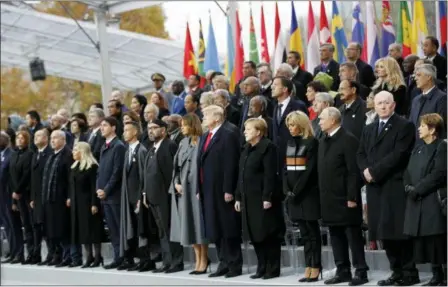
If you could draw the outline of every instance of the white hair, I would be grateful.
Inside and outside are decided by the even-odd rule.
[[[154,103],[150,103],[145,107],[144,111],[150,112],[151,110],[155,115],[157,118],[159,114],[159,108]]]
[[[65,142],[66,140],[66,135],[64,131],[60,130],[54,130],[51,135],[53,136],[54,134],[54,136],[62,138]]]
[[[393,43],[391,44],[390,44],[388,48],[390,49],[394,49],[399,51],[401,55],[402,51],[402,45],[398,43]]]
[[[200,104],[203,106],[209,106],[214,104],[213,96],[213,92],[203,92],[201,95],[200,100]]]
[[[286,74],[286,77],[290,78],[293,77],[294,74],[293,69],[290,65],[286,63],[281,63],[283,64],[280,64],[277,70],[277,72],[280,71]]]
[[[417,67],[416,68],[414,73],[420,72],[423,73],[423,74],[431,77],[433,83],[436,83],[437,81],[437,68],[432,64],[422,64]]]
[[[341,123],[341,113],[337,108],[333,107],[326,107],[322,112],[322,113],[326,111],[328,115],[328,117],[332,119],[337,123]]]
[[[202,109],[202,111],[203,114],[209,114],[217,120],[217,121],[222,122],[224,121],[224,110],[222,107],[215,105],[211,105]]]
[[[231,100],[230,96],[228,91],[223,89],[219,89],[215,91],[214,90],[214,95],[217,96],[219,96],[225,99],[229,103]]]

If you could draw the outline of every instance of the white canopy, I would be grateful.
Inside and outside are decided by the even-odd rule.
[[[102,83],[100,54],[94,45],[72,19],[47,14],[35,11],[1,4],[1,66],[18,67],[29,70],[29,61],[36,56],[44,60],[46,72],[51,75],[98,84]],[[156,72],[161,73],[166,77],[167,82],[183,78],[183,43],[143,35],[108,27],[109,62],[112,76],[112,86],[119,89],[139,91],[148,89],[152,86],[151,75]],[[79,21],[80,25],[94,41],[98,42],[96,24]],[[120,13],[120,1],[103,1],[107,3],[109,12]],[[132,4],[137,8],[141,8],[139,0]],[[90,2],[95,6],[95,1],[83,1]]]

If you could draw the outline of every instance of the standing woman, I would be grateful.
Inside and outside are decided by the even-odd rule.
[[[79,142],[84,142],[88,141],[87,128],[86,122],[83,120],[78,118],[74,118],[70,123],[70,131],[74,138],[73,143],[74,145]]]
[[[74,162],[71,168],[69,203],[71,208],[71,240],[72,244],[83,244],[86,252],[86,261],[82,268],[97,267],[104,262],[101,254],[101,243],[104,237],[103,231],[104,231],[103,221],[100,210],[101,204],[96,194],[96,179],[98,164],[91,151],[89,144],[84,142],[79,142],[74,146],[73,153]],[[93,243],[95,253],[95,257],[93,256],[92,247]]]
[[[280,276],[281,241],[283,237],[285,229],[282,213],[281,196],[277,191],[277,185],[279,181],[277,177],[276,167],[277,159],[277,150],[275,145],[266,137],[267,131],[267,124],[263,119],[253,118],[246,121],[244,125],[245,129],[244,134],[247,143],[240,157],[239,170],[239,178],[237,188],[235,194],[235,210],[242,213],[242,217],[243,223],[242,227],[244,240],[253,242],[258,261],[256,274],[251,276],[252,279],[262,278],[267,279],[275,278]]]
[[[147,122],[145,120],[144,115],[144,111],[147,105],[147,99],[145,96],[138,94],[137,94],[133,96],[130,107],[132,111],[136,112],[139,116],[139,121],[143,127],[146,127],[147,126]]]
[[[198,187],[197,163],[198,145],[202,131],[200,119],[196,114],[187,114],[182,119],[181,131],[185,138],[181,141],[177,152],[174,159],[174,163],[173,180],[170,189],[172,195],[171,216],[171,241],[175,242],[179,242],[184,246],[193,245],[196,261],[195,270],[190,273],[194,275],[205,274],[210,262],[208,258],[208,244],[203,233],[203,228],[202,207],[196,195]]]
[[[159,109],[159,112],[158,117],[160,120],[165,116],[170,115],[170,113],[168,109],[168,105],[164,97],[158,92],[153,92],[151,96],[151,103],[155,104]]]
[[[318,141],[314,136],[311,123],[306,114],[300,111],[296,111],[289,114],[286,119],[286,124],[293,139],[288,141],[286,155],[286,169],[283,182],[283,186],[284,192],[287,196],[286,205],[290,220],[298,223],[300,231],[304,244],[305,263],[306,267],[304,277],[298,280],[301,282],[316,282],[322,270],[321,259],[321,245],[320,228],[318,222],[320,218],[320,199],[318,185],[317,158],[318,148]]]
[[[447,224],[446,217],[442,212],[442,207],[439,201],[438,194],[438,190],[446,187],[447,175],[447,146],[441,137],[444,131],[444,122],[440,115],[433,113],[422,116],[420,126],[418,130],[420,139],[424,141],[425,145],[418,145],[412,153],[409,162],[404,178],[405,190],[407,194],[407,202],[405,214],[404,233],[411,236],[413,239],[415,264],[431,263],[433,276],[429,283],[423,286],[446,285],[447,273],[446,265],[447,263]]]
[[[393,97],[396,104],[395,112],[400,116],[404,116],[408,114],[409,107],[409,102],[406,95],[406,88],[403,75],[400,67],[398,63],[394,58],[390,57],[385,57],[377,60],[377,67],[375,68],[378,77],[372,89],[374,95],[382,91],[387,91],[393,94]]]

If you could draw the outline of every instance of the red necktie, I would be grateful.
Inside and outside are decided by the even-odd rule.
[[[213,134],[211,133],[213,132],[209,132],[209,134],[208,134],[205,142],[203,148],[203,152],[205,152],[206,151],[211,140]],[[201,185],[203,182],[203,169],[201,166],[200,173]]]

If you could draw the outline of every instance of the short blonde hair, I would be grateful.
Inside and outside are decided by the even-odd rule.
[[[263,137],[267,136],[268,127],[266,122],[264,119],[256,118],[251,118],[245,121],[244,126],[245,128],[249,125],[253,126],[257,131],[260,131],[260,135]]]
[[[224,110],[222,107],[215,105],[211,105],[204,108],[202,109],[202,113],[205,114],[209,114],[213,117],[220,122],[223,122],[225,118],[224,117]]]
[[[98,165],[98,163],[94,157],[91,151],[90,145],[88,143],[84,142],[77,142],[74,146],[73,150],[77,149],[81,154],[81,160],[77,161],[74,162],[71,167],[73,169],[77,167],[79,164],[79,170],[86,170],[90,169],[93,165]]]
[[[286,118],[286,126],[293,125],[298,126],[300,129],[300,133],[303,138],[308,138],[314,136],[313,128],[312,127],[311,122],[308,117],[304,112],[300,111],[296,111],[289,113],[287,117]]]

